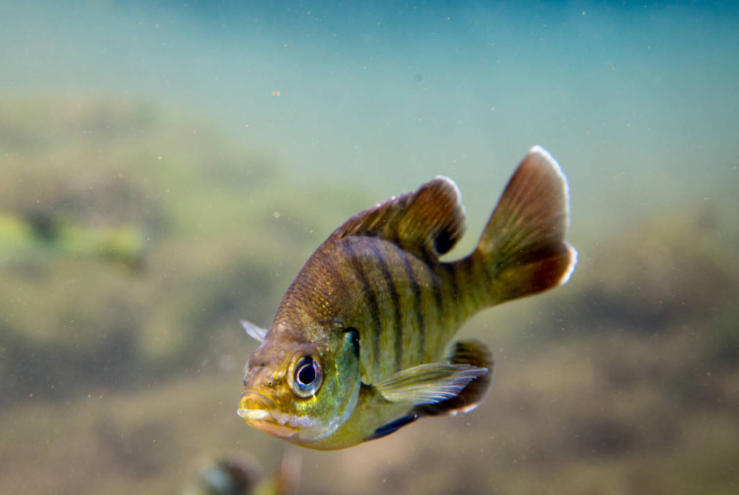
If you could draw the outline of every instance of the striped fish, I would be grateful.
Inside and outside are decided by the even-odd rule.
[[[342,449],[388,435],[423,416],[454,414],[474,409],[484,398],[493,383],[494,361],[489,348],[475,340],[451,341],[464,322],[480,310],[566,283],[575,269],[577,252],[566,240],[569,221],[568,184],[558,164],[546,150],[534,146],[514,172],[473,253],[458,261],[443,262],[438,258],[451,250],[464,232],[465,216],[458,189],[452,180],[440,176],[410,193],[399,195],[353,217],[331,234],[306,263],[284,296],[273,323],[268,331],[242,321],[248,334],[262,342],[246,364],[238,414],[247,423],[267,433],[305,447],[324,450]]]

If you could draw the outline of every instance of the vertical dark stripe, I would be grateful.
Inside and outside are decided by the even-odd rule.
[[[492,273],[496,268],[496,264],[492,262],[494,260],[483,257],[479,254],[473,258],[476,260],[476,265],[479,270],[483,273],[484,278],[484,282],[488,293],[491,293],[496,274]]]
[[[343,265],[335,262],[335,256],[325,257],[321,265],[322,269],[326,272],[328,280],[332,283],[333,296],[326,294],[326,299],[335,303],[341,303],[346,304],[346,299],[352,293],[344,274]],[[343,323],[355,326],[360,323],[353,321]],[[326,325],[333,325],[334,321],[329,321]],[[330,308],[335,312],[338,308]]]
[[[458,273],[457,263],[441,263],[439,266],[443,268],[443,273],[446,273],[446,277],[449,281],[453,298],[451,306],[456,315],[455,325],[458,325],[461,321],[460,315],[461,311],[461,302],[457,278]],[[451,327],[451,324],[446,326]]]
[[[466,312],[464,316],[469,316],[484,306],[484,300],[482,292],[482,287],[481,276],[475,269],[476,267],[471,256],[464,258],[462,264],[464,269],[463,272],[460,277],[463,282],[460,286],[463,287],[465,293],[462,296],[465,309],[471,309],[471,312]],[[472,304],[473,308],[467,308],[468,304]],[[462,271],[458,269],[458,273]],[[464,278],[461,277],[464,274]]]
[[[437,309],[438,319],[438,324],[444,327],[445,314],[444,311],[444,295],[442,291],[440,266],[443,265],[438,260],[433,253],[424,249],[422,252],[425,263],[429,270],[431,275],[432,287],[433,292]]]
[[[400,299],[394,282],[394,278],[389,268],[384,256],[380,250],[376,241],[370,242],[371,248],[381,270],[383,277],[387,284],[389,291],[394,314],[395,366],[395,371],[399,371],[402,366],[402,355],[403,351],[402,346],[403,329],[402,320],[402,315],[400,309]]]
[[[423,312],[421,290],[412,267],[408,254],[403,250],[399,250],[406,274],[410,282],[414,298],[414,314],[418,323],[419,341],[419,348],[422,362],[425,362],[425,324]]]
[[[489,307],[494,303],[493,299],[493,295],[495,276],[492,271],[495,267],[495,263],[491,263],[492,260],[479,255],[470,258],[476,261],[472,266],[482,273],[483,279],[483,284],[481,284],[478,290],[482,291],[484,299],[484,307]]]
[[[371,286],[370,282],[352,245],[352,241],[348,240],[345,245],[350,263],[352,268],[356,272],[362,286],[362,293],[367,299],[374,330],[372,333],[374,368],[379,375],[380,353],[380,344],[381,324],[378,304],[376,296]]]

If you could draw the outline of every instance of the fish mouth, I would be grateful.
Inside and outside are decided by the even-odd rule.
[[[273,400],[262,393],[249,389],[242,394],[237,414],[247,424],[268,434],[279,438],[297,441],[305,436],[309,438],[315,435],[314,429],[320,426],[320,421],[309,418],[301,418],[289,413],[280,411]]]
[[[248,424],[271,435],[282,438],[288,438],[294,436],[297,432],[289,423],[289,415],[283,414],[278,410],[274,401],[266,395],[256,391],[248,390],[242,394],[237,415],[240,417]]]
[[[265,395],[255,391],[245,391],[242,395],[237,413],[245,422],[250,423],[254,421],[263,421],[273,419],[271,411],[275,410],[276,406],[273,400]]]

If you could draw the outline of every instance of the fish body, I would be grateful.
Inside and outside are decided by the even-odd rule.
[[[438,177],[413,192],[400,195],[356,215],[331,234],[306,263],[283,298],[269,332],[247,327],[248,332],[263,342],[247,362],[238,414],[249,424],[272,435],[309,448],[328,450],[346,448],[391,433],[421,417],[466,412],[480,404],[493,382],[494,361],[485,344],[475,341],[450,342],[465,321],[480,310],[565,283],[575,268],[577,253],[566,240],[569,221],[567,181],[555,160],[543,149],[535,146],[524,159],[509,182],[473,253],[457,261],[443,262],[438,258],[452,249],[463,233],[465,217],[458,188],[449,178]]]

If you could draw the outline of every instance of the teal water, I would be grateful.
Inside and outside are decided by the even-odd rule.
[[[409,189],[439,172],[457,179],[470,208],[486,211],[515,163],[534,143],[544,145],[560,160],[578,194],[572,205],[576,215],[591,225],[614,208],[633,210],[647,197],[658,202],[712,196],[707,189],[736,182],[739,57],[739,14],[734,2],[361,2],[138,2],[90,1],[82,2],[4,2],[0,7],[0,91],[6,94],[40,91],[80,93],[142,99],[199,113],[244,144],[265,150],[287,164],[297,178],[311,181],[334,177],[376,185],[383,196]]]

